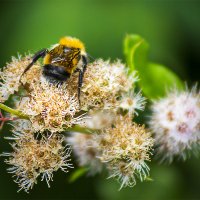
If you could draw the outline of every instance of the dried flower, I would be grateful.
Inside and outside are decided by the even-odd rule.
[[[127,70],[124,65],[119,61],[112,63],[99,59],[94,62],[90,64],[89,64],[84,77],[84,82],[81,95],[82,109],[87,110],[91,108],[99,110],[102,109],[112,109],[116,107],[117,100],[121,95],[124,92],[128,92],[132,87],[137,78],[134,78],[134,76],[128,76],[127,71]]]
[[[25,95],[15,100],[16,109],[29,116],[30,121],[22,120],[18,120],[14,122],[13,137],[7,138],[15,141],[12,145],[14,152],[3,154],[11,157],[5,161],[14,167],[9,168],[9,172],[13,173],[20,188],[28,192],[37,181],[38,177],[42,175],[42,180],[46,179],[48,186],[51,179],[52,181],[53,171],[60,169],[65,170],[65,167],[72,167],[69,163],[70,148],[62,146],[63,138],[59,133],[76,124],[97,130],[94,134],[88,135],[75,132],[73,133],[65,140],[73,146],[74,152],[80,166],[86,166],[90,167],[90,174],[94,174],[101,171],[104,165],[108,169],[111,177],[117,177],[120,181],[122,187],[135,185],[137,175],[142,181],[150,171],[145,162],[150,160],[150,154],[153,143],[150,133],[146,132],[143,126],[139,126],[133,123],[131,119],[132,114],[137,113],[137,109],[143,110],[144,106],[144,99],[140,93],[134,94],[133,89],[133,85],[137,79],[134,74],[128,75],[126,66],[119,61],[112,63],[100,59],[88,65],[84,78],[81,90],[81,105],[79,105],[77,92],[78,82],[78,73],[73,73],[67,81],[61,84],[57,82],[51,83],[42,75],[42,66],[39,62],[32,66],[26,73],[21,76],[24,70],[30,62],[30,57],[20,60],[16,60],[16,64],[11,64],[2,72],[4,79],[3,85],[9,89],[14,83],[16,88],[12,88],[12,92],[7,92],[5,96],[2,96],[2,101],[6,100],[8,96],[18,90],[20,85]],[[120,114],[121,109],[127,111],[129,115],[122,117]],[[37,132],[43,137],[39,140],[32,135]],[[47,138],[46,133],[53,134]],[[4,91],[2,84],[0,91]],[[14,66],[18,70],[13,70]]]
[[[52,132],[61,132],[66,128],[70,127],[74,124],[77,124],[82,119],[82,115],[75,116],[79,110],[79,104],[77,98],[75,98],[75,95],[73,96],[70,95],[67,89],[67,85],[65,84],[59,85],[51,84],[45,81],[32,85],[32,90],[27,97],[23,97],[19,103],[18,101],[17,109],[18,109],[29,116],[33,127],[34,131],[38,131],[42,132],[45,130],[49,130]]]
[[[116,121],[116,123],[111,127],[104,130],[99,134],[96,135],[96,139],[99,144],[99,151],[101,151],[100,160],[106,164],[110,172],[110,177],[116,177],[120,180],[121,184],[120,190],[123,187],[135,185],[136,181],[135,177],[139,176],[142,182],[149,173],[149,169],[147,165],[146,166],[146,161],[150,161],[150,157],[151,151],[153,144],[153,139],[151,138],[151,134],[144,129],[144,126],[140,126],[132,122],[131,118],[127,116],[124,117],[120,116]]]
[[[136,177],[139,177],[142,182],[149,173],[149,169],[145,161],[150,161],[151,149],[153,145],[153,140],[151,137],[150,133],[145,130],[143,126],[139,126],[133,123],[130,117],[127,116],[125,117],[117,117],[117,119],[113,125],[102,130],[98,133],[93,134],[89,135],[85,135],[80,133],[73,133],[67,140],[73,147],[75,151],[75,154],[78,158],[79,164],[82,166],[87,165],[92,166],[91,172],[93,173],[102,168],[104,164],[108,170],[110,175],[109,178],[116,177],[120,181],[121,185],[120,189],[127,186],[134,186],[136,183]]]
[[[1,81],[0,86],[0,102],[3,102],[7,100],[11,94],[14,94],[14,92],[18,91],[20,85],[21,85],[20,81],[20,77],[27,65],[29,64],[30,60],[30,56],[23,57],[23,59],[19,54],[18,58],[12,57],[12,62],[8,63],[0,72],[0,77]]]
[[[37,179],[41,176],[41,180],[45,180],[50,188],[49,182],[53,180],[53,172],[59,169],[65,172],[69,172],[66,170],[73,167],[69,162],[70,161],[69,156],[70,158],[71,151],[69,146],[63,146],[63,136],[59,134],[55,134],[49,138],[44,136],[39,140],[34,138],[33,134],[30,131],[29,133],[25,133],[20,136],[14,138],[16,142],[12,143],[12,147],[14,151],[11,153],[3,153],[4,156],[10,156],[5,162],[10,165],[12,165],[8,170],[9,173],[13,173],[15,178],[15,182],[19,185],[19,191],[23,189],[27,192],[32,189],[35,183],[37,183]]]
[[[42,77],[42,67],[40,63],[38,61],[38,63],[33,65],[26,73],[21,76],[21,80],[20,81],[22,85],[23,83],[24,89],[26,89],[29,93],[32,90],[34,85],[39,83],[41,81]]]
[[[123,117],[119,115],[113,125],[103,129],[98,133],[94,133],[90,135],[87,135],[79,133],[72,133],[70,137],[66,139],[72,146],[78,159],[79,164],[82,166],[90,166],[90,173],[94,173],[101,170],[104,164],[107,169],[108,169],[110,174],[109,178],[116,177],[120,181],[121,185],[120,189],[127,186],[134,186],[136,183],[136,177],[139,177],[141,181],[144,180],[149,173],[149,168],[146,163],[146,161],[150,161],[151,150],[153,145],[153,140],[150,133],[145,130],[143,126],[140,126],[132,122],[131,118],[127,116]]]
[[[152,130],[155,134],[155,142],[158,147],[158,151],[157,154],[162,156],[162,161],[167,160],[165,161],[172,162],[175,155],[186,159],[186,154],[188,150],[195,151],[197,149],[192,146],[198,146],[200,137],[200,95],[195,86],[191,92],[187,91],[182,92],[174,91],[168,94],[168,96],[153,103],[152,108],[153,112],[150,124]]]
[[[74,73],[64,84],[49,83],[42,75],[42,66],[39,62],[31,67],[21,78],[21,76],[24,70],[30,62],[30,57],[26,57],[20,60],[14,60],[14,64],[11,63],[2,73],[6,77],[8,77],[6,69],[9,71],[10,77],[5,80],[5,84],[10,85],[15,85],[17,89],[13,89],[13,93],[18,90],[21,83],[26,92],[24,96],[20,99],[15,100],[16,105],[16,109],[18,109],[29,116],[32,123],[33,131],[38,131],[42,132],[49,129],[52,132],[60,132],[75,124],[82,124],[83,117],[80,113],[81,110],[88,110],[92,108],[93,110],[110,109],[115,110],[119,107],[125,108],[126,93],[129,92],[137,78],[134,78],[127,75],[127,70],[123,64],[119,61],[111,64],[109,61],[98,60],[93,63],[89,64],[84,77],[84,84],[81,95],[81,108],[78,102],[77,93],[77,88],[78,74]],[[142,108],[143,102],[140,107],[139,105],[141,98],[139,101],[139,95],[129,97],[134,103],[129,108],[129,112],[133,112],[136,107]],[[7,97],[12,93],[6,93]],[[122,96],[123,101],[119,101]],[[0,92],[4,93],[4,91],[1,87],[2,91]],[[14,66],[17,70],[13,70]],[[16,83],[12,83],[14,79]],[[21,80],[19,82],[20,76]]]

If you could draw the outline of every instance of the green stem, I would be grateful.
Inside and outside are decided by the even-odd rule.
[[[71,128],[68,128],[64,131],[78,132],[86,134],[91,134],[95,131],[97,131],[97,130],[84,127],[83,127],[76,125],[75,126]]]
[[[12,114],[13,115],[18,116],[20,118],[25,119],[29,119],[28,115],[26,115],[20,111],[18,110],[13,109],[5,105],[0,103],[0,109],[1,109],[7,112]]]
[[[12,114],[13,115],[17,116],[22,119],[29,119],[29,116],[25,114],[18,110],[13,109],[5,105],[0,103],[0,109],[1,109],[7,112]],[[76,125],[72,128],[68,128],[64,131],[69,131],[78,132],[86,134],[91,134],[95,131],[99,131],[97,130],[88,128],[79,126],[77,125]]]

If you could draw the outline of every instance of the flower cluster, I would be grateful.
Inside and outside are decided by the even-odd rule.
[[[176,91],[171,92],[168,96],[164,98],[154,102],[152,106],[153,114],[151,119],[150,124],[152,130],[155,134],[155,142],[158,147],[157,149],[159,157],[161,155],[163,160],[170,162],[172,162],[174,157],[177,156],[186,159],[188,153],[191,149],[193,152],[198,149],[200,138],[200,92],[194,87],[191,92],[187,91],[180,92]]]
[[[69,146],[63,146],[64,137],[60,134],[55,134],[50,137],[42,135],[42,139],[35,138],[32,132],[30,123],[27,121],[22,121],[15,124],[13,132],[15,137],[11,138],[16,142],[12,143],[13,153],[3,153],[3,156],[10,156],[5,162],[12,166],[8,170],[8,172],[14,174],[15,181],[19,186],[19,190],[24,189],[27,193],[31,189],[36,182],[37,184],[37,180],[41,175],[41,179],[46,181],[49,187],[49,181],[53,181],[53,172],[59,169],[67,173],[68,168],[72,168],[72,164],[70,162],[70,158],[71,150]]]
[[[38,62],[34,65],[23,75],[23,71],[30,62],[30,56],[18,59],[20,60],[15,59],[0,73],[3,81],[0,90],[2,103],[12,94],[16,94],[17,98],[13,99],[17,110],[27,116],[29,120],[18,120],[14,122],[13,137],[7,139],[15,140],[12,144],[13,152],[9,153],[4,153],[5,156],[11,156],[5,161],[10,165],[9,172],[13,173],[20,188],[28,192],[37,181],[40,176],[47,181],[48,185],[52,178],[53,172],[59,169],[65,171],[66,168],[72,167],[69,157],[71,152],[69,146],[63,147],[63,131],[73,130],[64,141],[72,145],[73,151],[80,166],[89,166],[89,174],[94,174],[101,171],[105,167],[109,173],[109,177],[116,177],[121,183],[121,188],[127,186],[131,186],[135,185],[137,176],[143,181],[150,171],[145,161],[150,161],[150,158],[153,141],[149,132],[145,130],[144,126],[140,126],[132,122],[132,118],[137,114],[137,110],[144,110],[145,99],[139,93],[135,93],[133,88],[137,78],[134,73],[129,75],[127,69],[120,61],[112,62],[100,59],[89,64],[85,73],[83,83],[81,90],[81,98],[79,103],[77,92],[78,82],[78,73],[73,73],[69,79],[63,83],[49,81],[42,73],[42,65]],[[91,134],[84,134],[72,129],[77,125],[82,128],[91,130]]]
[[[30,56],[23,57],[23,58],[20,56],[18,56],[19,58],[12,57],[12,62],[8,63],[7,66],[4,67],[2,71],[0,71],[0,81],[1,79],[0,88],[0,102],[3,102],[7,100],[11,94],[13,94],[17,91],[19,90],[19,86],[21,85],[20,80],[21,75],[30,61]]]
[[[121,182],[121,187],[132,186],[136,185],[136,177],[139,177],[141,181],[145,179],[149,173],[149,169],[145,161],[150,161],[150,157],[153,144],[153,140],[150,133],[146,131],[144,127],[136,124],[132,122],[132,120],[129,116],[121,117],[123,116],[118,116],[113,123],[112,126],[102,129],[97,133],[85,136],[84,134],[78,133],[73,133],[67,140],[72,146],[76,155],[81,166],[85,165],[92,166],[89,172],[93,174],[100,171],[103,167],[101,166],[103,165],[107,168],[111,177],[115,177]]]
[[[133,73],[130,77],[127,74],[127,70],[123,64],[119,61],[112,63],[100,59],[89,65],[87,70],[85,74],[84,83],[82,90],[81,100],[82,102],[82,109],[86,110],[93,109],[99,110],[106,109],[115,109],[119,107],[122,100],[120,100],[126,92],[132,90],[134,84],[137,79]],[[135,108],[137,108],[136,103],[135,104]]]
[[[70,95],[67,89],[65,84],[61,85],[52,85],[47,82],[43,82],[38,84],[34,84],[31,91],[27,97],[22,97],[20,101],[17,104],[16,108],[24,113],[28,115],[32,123],[33,128],[35,132],[39,131],[42,132],[46,130],[50,130],[52,132],[60,132],[78,122],[81,118],[81,116],[75,117],[75,115],[79,110],[79,104],[75,96]]]
[[[0,71],[0,108],[9,113],[6,117],[0,111],[0,129],[6,121],[12,121],[12,135],[5,138],[11,141],[12,152],[0,154],[7,157],[4,161],[9,165],[8,172],[13,174],[14,180],[18,185],[20,190],[30,191],[39,179],[46,180],[48,187],[53,179],[53,173],[59,170],[66,172],[73,167],[71,163],[71,152],[73,152],[76,161],[83,171],[77,171],[70,177],[75,177],[83,172],[93,175],[106,170],[109,178],[116,178],[120,184],[120,188],[134,186],[138,180],[142,181],[147,179],[150,173],[148,163],[151,159],[155,140],[156,154],[161,157],[161,161],[172,162],[175,157],[187,158],[189,152],[199,152],[200,132],[200,93],[195,86],[191,91],[172,91],[166,96],[158,100],[154,100],[152,104],[152,114],[149,120],[149,129],[134,122],[139,112],[144,110],[146,100],[140,91],[136,92],[135,83],[139,80],[133,68],[144,59],[143,52],[138,56],[133,55],[132,50],[136,51],[141,42],[134,42],[137,37],[128,37],[125,46],[127,60],[132,67],[128,68],[119,60],[114,61],[98,59],[88,65],[85,71],[86,55],[83,44],[77,39],[68,38],[61,39],[61,44],[65,43],[75,52],[73,47],[82,49],[80,55],[72,55],[68,48],[64,48],[58,44],[53,47],[54,53],[48,52],[44,58],[45,68],[39,61],[34,62],[40,55],[38,53],[33,59],[32,55],[13,57],[11,62]],[[166,73],[166,82],[176,82],[180,84],[178,79],[166,70],[156,70],[160,73]],[[145,73],[141,77],[149,81],[154,78],[155,73]],[[157,88],[155,83],[146,95],[151,97],[150,92]],[[61,57],[60,51],[67,52],[68,57]],[[9,101],[12,101],[13,108],[6,106]],[[62,79],[62,74],[66,81],[58,81],[55,77]],[[81,65],[85,76],[81,76]],[[68,58],[72,64],[68,65]],[[137,86],[144,86],[143,82]],[[158,93],[163,89],[161,85]],[[137,44],[132,47],[132,43]]]

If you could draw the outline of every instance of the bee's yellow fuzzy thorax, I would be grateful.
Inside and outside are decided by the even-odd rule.
[[[64,37],[60,39],[59,44],[62,45],[67,46],[65,47],[79,48],[84,51],[85,51],[85,47],[84,45],[79,39],[71,37]]]

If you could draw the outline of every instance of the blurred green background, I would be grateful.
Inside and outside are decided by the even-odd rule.
[[[11,56],[18,54],[16,53],[34,52],[42,48],[48,47],[58,41],[60,37],[67,35],[78,37],[85,43],[88,52],[95,58],[101,57],[105,59],[111,58],[113,60],[117,58],[124,60],[122,46],[122,42],[126,33],[134,33],[139,34],[147,40],[151,44],[150,53],[151,60],[166,65],[178,74],[182,79],[187,81],[190,85],[200,80],[200,1],[185,0],[181,1],[163,0],[130,1],[106,0],[97,1],[91,0],[78,0],[72,1],[36,0],[32,1],[28,0],[0,0],[0,53],[1,57],[0,62],[0,66],[4,66],[6,62],[10,61]],[[3,158],[1,156],[0,161],[0,199],[97,199],[104,200],[145,199],[164,199],[200,199],[200,161],[193,157],[185,162],[176,162],[169,166],[157,164],[154,160],[151,164],[151,177],[155,180],[152,182],[139,183],[133,188],[125,188],[118,192],[119,184],[114,180],[106,180],[106,173],[95,177],[83,178],[72,184],[68,184],[68,175],[61,172],[55,173],[54,180],[51,184],[51,189],[47,188],[46,183],[38,183],[29,194],[23,192],[17,193],[17,186],[12,180],[11,175],[6,173],[6,166],[3,162]],[[0,151],[9,151],[9,147],[8,142],[3,139],[4,135],[10,135],[7,130],[10,127],[5,127],[0,134]]]

